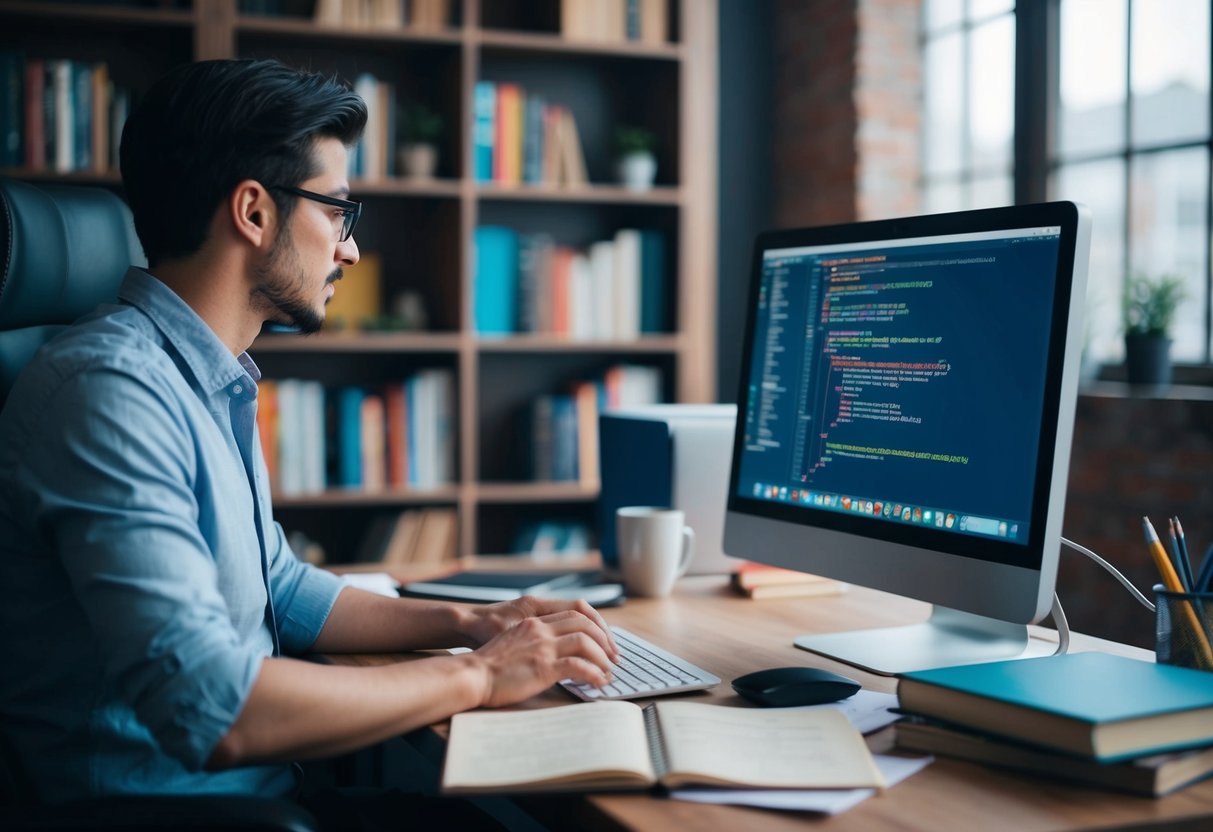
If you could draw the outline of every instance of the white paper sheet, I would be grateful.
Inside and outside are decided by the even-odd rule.
[[[741,805],[772,809],[814,812],[833,815],[847,810],[877,793],[872,789],[823,790],[765,790],[683,789],[670,792],[670,798],[703,803]],[[904,757],[876,754],[873,758],[890,788],[920,770],[934,760],[932,756],[918,757]]]
[[[351,573],[341,575],[343,582],[354,587],[382,595],[395,598],[399,596],[398,590],[399,584],[390,574],[382,572],[360,573]]]

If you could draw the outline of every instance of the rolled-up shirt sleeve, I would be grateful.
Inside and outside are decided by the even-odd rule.
[[[137,374],[110,369],[79,374],[57,386],[43,410],[42,435],[55,438],[28,458],[35,527],[60,558],[67,581],[88,621],[106,677],[166,752],[192,770],[199,770],[240,713],[265,657],[236,632],[218,583],[215,561],[198,525],[199,506],[192,485],[200,473],[190,440],[195,429],[182,403]]]
[[[338,596],[345,585],[336,575],[299,561],[287,541],[280,525],[275,522],[268,537],[270,586],[278,622],[280,643],[285,654],[298,654],[309,650],[321,631]]]

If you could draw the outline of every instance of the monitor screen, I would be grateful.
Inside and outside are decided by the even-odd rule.
[[[1044,616],[1052,593],[1077,379],[1087,238],[1085,213],[1067,202],[762,234],[756,243],[726,531],[726,552],[847,580],[1001,620],[1028,622]]]

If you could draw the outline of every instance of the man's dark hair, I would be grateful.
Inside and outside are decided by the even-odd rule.
[[[204,242],[214,213],[238,182],[251,178],[267,186],[296,186],[320,172],[312,153],[317,138],[336,138],[348,146],[357,141],[368,119],[365,102],[345,85],[323,75],[296,70],[274,60],[214,60],[183,65],[153,84],[125,125],[120,148],[120,164],[126,194],[149,265],[197,252]],[[284,220],[289,218],[296,200],[273,189],[271,194]]]

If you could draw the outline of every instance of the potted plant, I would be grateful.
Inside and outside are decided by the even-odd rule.
[[[615,132],[615,145],[617,164],[617,174],[620,182],[629,190],[643,191],[652,187],[656,171],[656,160],[654,153],[656,138],[653,132],[643,127],[620,125]]]
[[[437,168],[438,156],[437,142],[441,137],[444,126],[444,121],[441,115],[422,103],[414,103],[402,107],[400,111],[399,127],[401,146],[399,155],[400,167],[406,176],[414,178],[432,179]]]
[[[1171,381],[1170,332],[1178,306],[1184,295],[1184,280],[1177,275],[1163,275],[1153,278],[1143,275],[1133,275],[1126,282],[1123,296],[1122,315],[1125,337],[1127,379],[1130,384],[1164,385]]]

